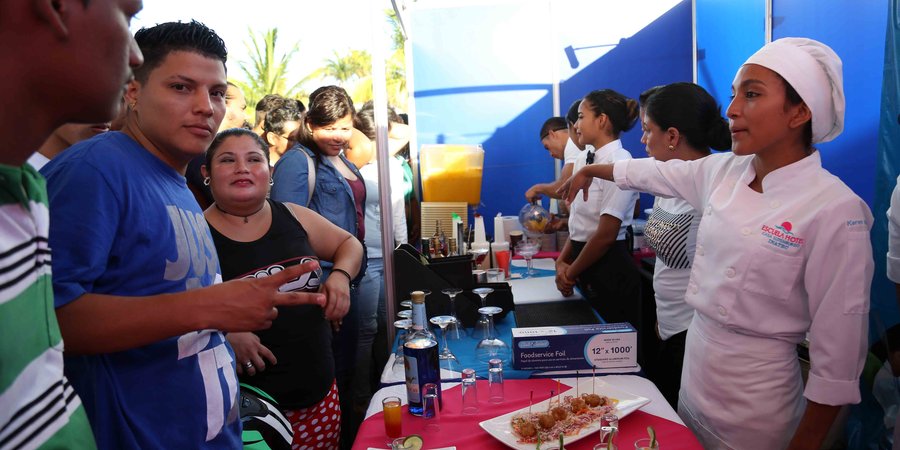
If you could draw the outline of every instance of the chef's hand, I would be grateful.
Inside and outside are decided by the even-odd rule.
[[[233,349],[236,360],[237,373],[240,375],[246,374],[252,376],[266,369],[266,359],[273,365],[277,364],[277,360],[272,352],[265,346],[260,341],[259,337],[251,332],[233,332],[227,334],[226,338]]]
[[[569,205],[575,198],[579,191],[583,191],[583,200],[588,200],[588,189],[594,178],[586,174],[584,168],[582,168],[568,179],[557,191],[561,198],[564,198]]]

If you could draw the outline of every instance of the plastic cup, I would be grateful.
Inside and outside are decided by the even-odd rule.
[[[509,278],[510,268],[510,264],[511,254],[510,250],[500,250],[495,252],[495,256],[498,268],[502,270],[505,278]]]
[[[653,442],[653,446],[650,445],[650,438],[644,438],[638,440],[634,442],[634,446],[636,450],[659,450],[659,440]]]
[[[402,434],[401,405],[401,401],[399,397],[393,396],[382,399],[383,409],[383,415],[386,435],[391,438],[399,438]]]
[[[505,275],[503,269],[497,268],[492,268],[487,270],[487,282],[492,283],[497,283],[505,281]]]
[[[618,418],[615,414],[611,413],[607,413],[602,416],[600,421],[601,429],[600,433],[601,441],[602,442],[606,441],[607,436],[613,429],[618,430]]]
[[[462,371],[461,389],[462,395],[462,413],[466,415],[473,415],[477,413],[479,408],[478,409],[477,388],[475,369],[467,368]]]
[[[502,360],[495,358],[489,361],[488,375],[489,387],[489,402],[497,404],[501,403],[505,400],[504,393],[504,382]]]
[[[422,387],[423,399],[423,416],[427,422],[425,429],[428,431],[439,431],[440,429],[439,423],[440,411],[438,387],[435,383],[427,383]]]

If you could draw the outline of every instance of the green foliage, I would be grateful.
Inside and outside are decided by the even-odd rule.
[[[244,80],[231,80],[243,90],[250,111],[263,96],[273,93],[304,100],[313,89],[326,84],[339,84],[348,91],[357,105],[372,99],[371,54],[365,50],[349,50],[342,53],[334,51],[333,56],[323,61],[323,65],[293,84],[287,68],[291,60],[301,50],[298,42],[282,53],[278,47],[278,29],[274,28],[258,33],[248,27],[249,39],[245,42],[251,61],[240,61],[239,66]],[[406,91],[404,37],[394,10],[385,10],[386,19],[392,26],[391,39],[392,53],[385,62],[388,102],[401,110],[406,110],[408,95]]]

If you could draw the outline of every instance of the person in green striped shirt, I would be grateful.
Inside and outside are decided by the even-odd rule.
[[[51,281],[51,259],[48,244],[48,201],[44,179],[25,161],[56,128],[68,122],[104,122],[113,118],[132,68],[142,64],[142,56],[129,31],[129,20],[143,7],[140,0],[4,0],[0,4],[0,62],[0,99],[6,107],[0,109],[0,237],[0,363],[0,449],[38,448],[49,449],[93,449],[96,445],[83,406],[63,373],[63,343],[55,315]]]

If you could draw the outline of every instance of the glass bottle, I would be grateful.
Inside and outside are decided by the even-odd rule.
[[[422,387],[430,382],[438,385],[438,406],[442,406],[440,383],[439,351],[437,341],[433,333],[429,330],[425,307],[425,294],[421,291],[413,291],[411,295],[413,310],[412,320],[413,324],[412,332],[408,337],[404,345],[404,359],[406,378],[407,397],[409,406],[408,411],[414,415],[421,416],[424,411],[424,400],[422,396]]]

